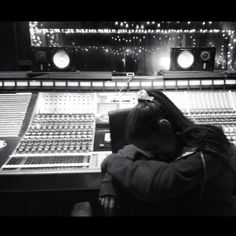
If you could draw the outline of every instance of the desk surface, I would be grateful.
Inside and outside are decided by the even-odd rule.
[[[0,71],[0,79],[35,79],[33,78],[41,79],[45,78],[54,79],[70,79],[74,80],[78,79],[89,80],[110,80],[124,78],[124,76],[112,76],[112,72],[108,71],[92,71],[60,72],[43,72],[21,71]],[[157,75],[139,75],[131,76],[135,79],[140,79],[155,78],[159,79],[166,78],[213,78],[228,77],[226,78],[236,77],[236,72],[232,71],[225,71],[221,70],[217,71],[176,71],[160,70]]]

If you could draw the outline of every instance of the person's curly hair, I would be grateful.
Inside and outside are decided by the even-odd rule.
[[[197,124],[185,116],[182,112],[165,94],[158,90],[147,90],[148,95],[154,97],[154,101],[142,100],[131,110],[129,114],[127,123],[126,136],[127,140],[131,143],[138,139],[145,139],[146,136],[152,132],[159,132],[158,122],[157,121],[163,118],[169,120],[175,133],[178,134],[180,140],[180,144],[184,146],[196,147],[199,151],[200,150],[208,152],[212,152],[217,155],[215,156],[222,157],[228,165],[230,161],[231,149],[231,144],[220,127],[209,125]]]

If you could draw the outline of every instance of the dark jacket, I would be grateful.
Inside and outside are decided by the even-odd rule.
[[[203,152],[206,171],[204,171],[204,166],[200,151],[194,150],[186,151],[178,158],[174,161],[169,163],[155,160],[147,154],[147,155],[132,145],[128,145],[121,150],[116,154],[112,154],[102,162],[102,170],[105,175],[105,180],[100,195],[112,193],[112,185],[109,184],[111,177],[115,186],[115,190],[119,192],[121,207],[117,214],[118,215],[145,216],[229,216],[234,215],[232,204],[232,176],[231,169],[225,163],[222,158],[210,152]]]

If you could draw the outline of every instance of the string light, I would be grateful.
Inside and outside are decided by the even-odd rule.
[[[113,47],[118,43],[124,43],[129,44],[126,46],[140,45],[144,42],[149,42],[157,46],[149,51],[139,47],[135,50],[126,51],[121,45],[116,45],[122,48],[123,50],[104,48],[106,54],[120,55],[127,53],[137,55],[144,53],[156,54],[160,49],[158,46],[160,41],[163,43],[167,41],[176,46],[182,46],[181,42],[184,40],[183,35],[189,34],[193,47],[196,47],[196,38],[198,40],[199,34],[208,34],[214,36],[214,34],[221,34],[222,36],[223,43],[219,49],[217,64],[223,64],[222,68],[228,64],[232,69],[232,57],[235,49],[236,39],[233,30],[210,28],[213,22],[209,21],[207,25],[206,22],[194,22],[188,21],[186,25],[187,28],[179,28],[185,26],[178,21],[176,22],[155,21],[137,22],[116,21],[113,23],[115,27],[105,27],[100,29],[84,28],[67,29],[51,28],[43,28],[43,24],[35,21],[33,22],[29,22],[30,38],[32,46],[45,46],[45,35],[47,35],[48,41],[48,46],[53,47],[60,47],[60,41],[54,35],[61,34],[104,34],[111,35],[111,39],[114,43]],[[95,46],[91,47],[77,47],[74,41],[70,44],[85,53],[86,53],[93,49],[98,50],[102,48]],[[209,46],[214,46],[218,42],[209,42]],[[204,25],[204,30],[200,27]]]

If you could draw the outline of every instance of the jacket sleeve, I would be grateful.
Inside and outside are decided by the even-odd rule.
[[[182,193],[189,190],[203,182],[204,176],[203,163],[199,152],[197,152],[187,157],[174,162],[169,163],[153,160],[144,161],[144,160],[133,161],[120,155],[111,155],[103,168],[115,178],[121,186],[131,193],[131,194],[144,201],[153,201],[162,200]],[[210,178],[219,173],[221,164],[217,157],[216,157],[211,154],[204,154],[204,156],[207,172],[207,178]]]
[[[110,173],[105,173],[102,179],[101,185],[99,191],[99,197],[110,196],[114,196],[114,197],[116,196],[116,192],[113,185],[112,180],[112,175],[108,174]]]

